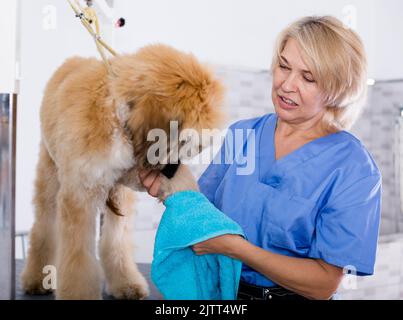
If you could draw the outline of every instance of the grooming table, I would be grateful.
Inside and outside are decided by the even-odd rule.
[[[16,260],[16,300],[54,300],[54,294],[40,295],[29,295],[25,294],[21,288],[20,277],[24,264],[24,260]],[[151,281],[150,277],[151,265],[149,264],[138,264],[139,270],[145,277],[150,287],[150,296],[145,300],[163,300],[163,298],[156,287]],[[115,300],[113,297],[108,295],[104,292],[103,297],[104,300]]]

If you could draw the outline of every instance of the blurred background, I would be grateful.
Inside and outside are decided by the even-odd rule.
[[[119,53],[130,53],[150,43],[164,43],[194,54],[202,61],[211,65],[227,87],[225,105],[229,124],[237,120],[259,116],[273,111],[271,99],[271,78],[269,71],[275,39],[279,32],[291,22],[305,15],[333,15],[358,32],[364,41],[369,60],[369,98],[363,115],[352,131],[367,146],[381,170],[383,178],[382,218],[375,276],[363,278],[347,277],[340,287],[340,299],[403,299],[403,146],[403,18],[403,2],[399,0],[352,0],[348,1],[290,0],[275,1],[267,0],[154,0],[143,1],[123,0],[94,0],[94,6],[100,17],[103,38]],[[0,193],[0,292],[18,291],[13,282],[15,263],[13,253],[18,261],[25,259],[27,248],[27,236],[34,219],[33,208],[31,204],[40,137],[39,110],[45,86],[50,76],[65,59],[74,55],[99,57],[94,43],[65,0],[1,0],[0,5],[0,71],[1,161]],[[164,208],[146,194],[139,194],[138,214],[136,222],[136,262],[151,263],[155,232]],[[192,169],[197,177],[206,167],[194,165]],[[126,22],[124,27],[117,27],[116,23],[122,16]]]

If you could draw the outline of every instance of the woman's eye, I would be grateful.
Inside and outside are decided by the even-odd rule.
[[[309,79],[311,78],[304,77],[305,80],[310,83],[315,83],[315,80],[313,79]]]
[[[287,65],[280,64],[279,65],[281,69],[289,70],[291,69],[286,66]]]

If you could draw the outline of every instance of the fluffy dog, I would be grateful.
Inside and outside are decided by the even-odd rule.
[[[179,130],[193,128],[199,131],[203,128],[214,128],[221,117],[221,107],[223,92],[221,84],[207,68],[199,63],[192,55],[183,53],[165,45],[150,45],[131,55],[121,55],[110,60],[114,75],[109,75],[101,61],[93,58],[70,58],[58,69],[47,84],[40,112],[42,133],[34,196],[35,222],[31,231],[28,258],[22,277],[22,284],[25,291],[32,294],[45,293],[43,268],[47,265],[55,265],[57,272],[56,299],[101,299],[102,273],[106,280],[108,292],[117,298],[142,299],[148,295],[148,286],[133,260],[132,233],[135,198],[132,188],[138,188],[137,171],[152,167],[147,160],[147,151],[152,142],[146,140],[150,129],[159,128],[168,132],[171,119],[179,122]],[[99,247],[100,266],[96,258],[96,215],[104,212],[104,219]],[[165,188],[175,189],[174,182],[165,182]],[[157,164],[153,168],[161,170],[164,164]]]

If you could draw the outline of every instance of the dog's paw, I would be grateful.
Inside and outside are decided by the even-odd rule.
[[[184,191],[189,190],[199,191],[198,184],[190,170],[185,164],[181,164],[177,170],[173,178],[169,179],[164,176],[161,176],[161,185],[159,191],[158,198],[162,201],[172,194],[176,192]]]
[[[42,279],[31,279],[26,276],[23,276],[21,280],[21,285],[24,292],[29,295],[46,295],[51,293],[54,291],[51,289],[46,289],[43,285]]]
[[[111,290],[108,290],[111,295],[117,299],[130,300],[142,300],[149,296],[149,291],[148,284],[146,283],[131,283],[133,284],[129,284],[118,287]]]
[[[164,176],[161,176],[160,179],[161,183],[159,191],[157,196],[160,201],[162,201],[175,192],[174,188],[173,187],[173,183],[169,179]]]

